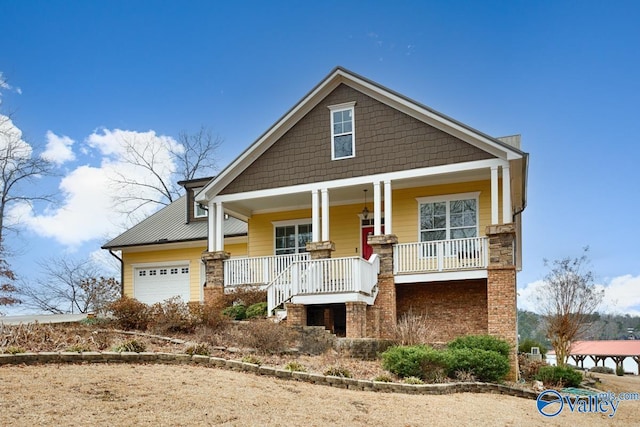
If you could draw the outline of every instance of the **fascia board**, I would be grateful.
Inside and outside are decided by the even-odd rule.
[[[257,159],[287,131],[322,99],[340,84],[344,83],[400,111],[469,143],[501,159],[512,160],[522,158],[524,153],[461,123],[376,83],[338,66],[321,82],[279,120],[272,126],[214,179],[197,194],[195,200],[199,202],[205,202],[215,196],[247,167]]]
[[[303,184],[238,193],[220,195],[214,196],[214,201],[224,203],[264,197],[271,197],[297,193],[310,192],[314,190],[330,189],[360,185],[376,182],[392,181],[410,178],[433,176],[451,173],[483,169],[505,165],[506,161],[498,159],[483,160],[445,165],[372,175],[365,175],[357,177]]]

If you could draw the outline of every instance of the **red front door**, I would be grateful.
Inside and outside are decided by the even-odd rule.
[[[362,257],[367,260],[368,260],[373,253],[373,248],[367,243],[367,239],[369,235],[374,235],[374,226],[368,226],[366,227],[362,227],[361,239],[362,239],[361,245],[362,249]],[[382,225],[381,231],[384,235],[384,225]]]

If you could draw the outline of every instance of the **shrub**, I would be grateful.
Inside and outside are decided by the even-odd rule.
[[[270,353],[281,353],[290,348],[298,335],[291,329],[281,324],[277,324],[265,319],[252,321],[240,326],[236,339],[241,346],[252,348],[263,354]]]
[[[242,320],[246,318],[246,306],[242,304],[236,304],[225,308],[222,312],[224,315],[233,320]]]
[[[133,339],[122,343],[114,348],[114,351],[119,352],[135,352],[137,353],[146,351],[146,345],[142,342]]]
[[[596,366],[592,368],[591,367],[589,371],[595,373],[613,374],[615,373],[613,369],[609,367],[603,366]]]
[[[497,382],[503,380],[509,371],[510,367],[508,358],[494,351],[485,350],[480,348],[462,348],[449,349],[446,353],[448,372],[448,376],[454,377],[457,371],[464,371],[469,373],[475,377],[478,381],[489,382]]]
[[[379,375],[374,378],[373,381],[382,382],[393,382],[393,380],[390,376],[383,374],[381,375]]]
[[[539,371],[542,366],[547,366],[546,362],[539,360],[533,360],[529,359],[526,355],[519,355],[518,359],[518,363],[522,378],[526,381],[530,381],[534,380]]]
[[[463,348],[474,349],[479,349],[496,352],[505,357],[508,358],[511,351],[511,345],[505,341],[490,335],[468,335],[466,336],[459,337],[447,344],[448,349],[459,349]]]
[[[267,302],[259,302],[249,306],[246,310],[246,318],[250,318],[265,317],[267,316]]]
[[[325,376],[333,376],[347,378],[351,378],[352,376],[350,370],[345,367],[339,366],[332,366],[325,370],[324,373]]]
[[[65,350],[68,352],[77,352],[79,353],[89,351],[92,349],[87,345],[79,343],[75,343],[77,344],[72,345]]]
[[[624,376],[624,368],[621,366],[617,366],[615,372],[617,376]]]
[[[120,328],[127,330],[146,330],[150,319],[149,307],[135,299],[131,298],[125,296],[109,305],[108,309],[112,314]]]
[[[289,362],[285,365],[284,369],[294,372],[306,372],[306,368],[301,364],[299,362],[291,361],[293,362]]]
[[[424,384],[424,383],[420,378],[414,377],[408,377],[403,379],[404,383],[409,384]]]
[[[196,355],[209,356],[210,354],[209,347],[205,344],[202,343],[190,346],[185,349],[185,353],[191,355]]]
[[[260,302],[267,302],[267,291],[260,289],[258,286],[246,285],[235,287],[231,292],[224,294],[223,302],[223,306],[231,306],[236,304],[240,304],[247,307]]]
[[[388,349],[382,353],[383,368],[403,378],[414,376],[422,379],[433,380],[442,376],[447,366],[447,361],[443,352],[436,350],[424,345],[416,345],[412,346],[396,346]]]
[[[415,314],[411,308],[409,311],[403,314],[398,321],[395,327],[395,334],[396,342],[400,345],[412,345],[425,344],[431,342],[433,339],[434,332],[433,327],[429,322],[426,314]]]
[[[551,366],[542,366],[539,370],[535,378],[537,380],[542,381],[545,386],[550,387],[575,387],[579,386],[583,378],[581,372],[569,367]]]
[[[214,330],[217,330],[226,327],[229,323],[230,318],[222,313],[222,308],[217,305],[209,303],[202,304],[198,303],[188,305],[192,316],[196,318],[201,325],[208,327]]]
[[[518,347],[518,353],[530,353],[532,347],[538,347],[544,358],[548,350],[546,346],[539,342],[529,338],[527,338],[520,343]]]
[[[188,304],[182,301],[180,297],[173,297],[162,302],[154,304],[150,309],[150,313],[151,317],[150,326],[153,331],[157,333],[192,333],[199,322],[199,318],[193,314]]]
[[[11,354],[13,355],[21,353],[25,353],[26,351],[24,348],[15,346],[8,346],[4,351],[5,354]]]
[[[247,355],[242,358],[242,362],[257,365],[262,365],[262,363],[263,363],[261,359],[253,355]]]

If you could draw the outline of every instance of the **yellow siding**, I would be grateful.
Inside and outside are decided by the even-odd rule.
[[[490,225],[491,219],[491,194],[490,181],[478,181],[472,182],[458,183],[427,187],[414,188],[393,190],[393,234],[396,234],[400,243],[419,242],[418,214],[418,207],[417,198],[444,195],[452,195],[460,193],[467,193],[480,192],[479,197],[479,236],[485,235],[486,226]]]
[[[463,193],[480,192],[479,199],[479,234],[484,235],[486,226],[490,224],[491,218],[491,212],[490,181],[483,181],[458,183],[433,186],[393,190],[393,233],[397,235],[400,243],[416,242],[419,240],[418,221],[418,206],[416,198]],[[360,220],[358,216],[362,209],[362,204],[336,206],[330,207],[330,240],[335,243],[336,250],[333,254],[334,257],[354,256],[360,254]],[[249,221],[248,234],[248,257],[269,256],[274,254],[274,221],[291,221],[311,218],[311,209],[300,210],[252,215]]]
[[[164,250],[153,250],[142,252],[123,252],[124,270],[124,292],[126,296],[133,297],[133,273],[134,265],[139,264],[151,264],[184,261],[188,261],[190,272],[190,301],[201,301],[201,278],[204,274],[201,270],[201,260],[202,254],[207,248],[204,246],[199,247]],[[231,256],[246,256],[247,252],[247,247],[246,243],[237,243],[233,244],[225,245],[225,250],[231,253]]]

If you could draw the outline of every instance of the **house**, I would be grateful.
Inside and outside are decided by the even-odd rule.
[[[122,275],[121,280],[124,294],[148,304],[160,302],[172,297],[179,296],[185,301],[202,301],[205,278],[205,269],[201,259],[202,253],[207,248],[207,211],[194,201],[195,194],[212,178],[205,178],[179,182],[185,189],[185,195],[152,215],[101,247],[111,252],[120,251],[122,264]],[[246,255],[247,223],[232,217],[228,217],[224,220],[225,228],[225,246],[237,256]]]
[[[269,313],[284,309],[289,325],[322,325],[345,337],[390,338],[399,317],[410,311],[426,313],[433,325],[436,341],[446,341],[463,334],[489,333],[516,344],[516,273],[521,267],[521,216],[525,208],[528,154],[521,150],[519,135],[496,139],[346,69],[337,67],[236,159],[197,192],[194,202],[207,207],[207,240],[202,259],[206,266],[206,287],[194,286],[202,281],[191,281],[190,300],[212,300],[242,284],[257,284],[267,288]],[[125,253],[125,292],[136,296],[136,285],[127,284],[133,273],[140,275],[147,265],[158,265],[162,248],[157,243],[143,248],[137,240],[133,250]],[[230,242],[233,234],[231,217],[247,225],[245,245]],[[173,253],[171,257],[189,259],[195,264],[198,249],[182,257],[183,248]],[[127,249],[112,242],[108,246]]]

